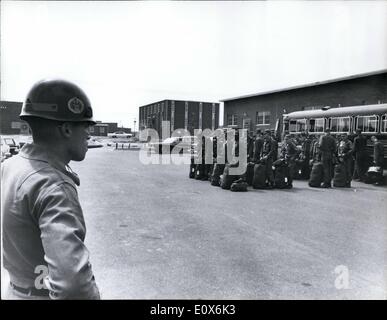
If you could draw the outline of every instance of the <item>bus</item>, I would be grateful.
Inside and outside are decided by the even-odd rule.
[[[357,129],[361,129],[363,134],[369,138],[374,135],[384,144],[384,152],[385,164],[387,157],[387,103],[383,104],[378,104],[333,108],[325,107],[320,109],[300,111],[291,112],[283,116],[283,133],[298,134],[303,132],[307,132],[311,135],[320,135],[324,134],[326,128],[330,128],[332,136],[347,133],[352,139],[355,134]],[[367,148],[371,157],[373,148],[368,138]]]

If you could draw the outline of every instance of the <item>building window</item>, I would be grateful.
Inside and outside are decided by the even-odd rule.
[[[171,104],[171,131],[174,131],[174,122],[175,106],[175,101],[172,101]]]
[[[257,112],[256,115],[256,121],[257,125],[270,125],[270,111],[263,111],[261,112]]]
[[[215,122],[216,108],[215,103],[212,103],[212,130],[215,130]]]
[[[100,127],[100,131],[101,135],[103,133],[105,133],[105,128],[104,127]]]
[[[16,121],[12,121],[11,124],[11,128],[14,129],[20,129],[21,127],[21,123]]]
[[[185,105],[185,117],[184,126],[185,130],[187,130],[188,124],[188,103],[186,100]]]
[[[251,129],[251,120],[250,118],[247,118],[243,119],[243,126],[242,124],[243,129],[246,129],[250,131]]]
[[[330,128],[332,132],[349,132],[350,130],[350,117],[338,117],[334,118],[331,118],[331,121]]]
[[[309,132],[312,133],[324,132],[325,123],[325,119],[323,118],[319,118],[315,119],[309,119]]]
[[[94,127],[92,126],[89,127],[89,132],[92,133],[94,133]]]
[[[203,104],[201,101],[199,104],[199,129],[202,129],[202,116],[203,108]]]
[[[235,114],[228,114],[227,117],[227,125],[229,126],[233,125],[237,125],[238,120],[238,116]]]
[[[377,126],[378,120],[376,116],[358,116],[357,119],[356,129],[361,129],[362,131],[363,132],[372,133],[377,131]]]

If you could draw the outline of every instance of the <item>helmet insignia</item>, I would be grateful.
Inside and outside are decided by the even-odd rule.
[[[72,97],[68,102],[68,107],[70,111],[76,114],[81,114],[84,110],[84,103],[79,98],[75,97]]]

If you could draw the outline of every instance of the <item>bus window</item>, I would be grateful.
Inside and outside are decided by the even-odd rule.
[[[358,116],[357,119],[356,129],[361,129],[363,133],[364,132],[368,133],[372,133],[377,131],[377,128],[378,120],[376,116]]]
[[[330,128],[332,132],[349,132],[350,130],[350,117],[334,117],[336,118],[331,118],[331,121]]]
[[[289,123],[289,132],[296,132],[297,130],[296,131],[297,127],[297,121],[295,120],[290,120]]]
[[[381,132],[386,133],[387,133],[387,114],[385,115],[383,115],[382,119],[382,123]]]
[[[306,129],[306,119],[299,119],[301,120],[297,120],[297,131],[300,132],[305,131]]]
[[[324,118],[318,118],[316,119],[310,119],[309,122],[309,132],[312,133],[324,132],[324,128],[325,120]]]
[[[290,120],[289,123],[289,132],[301,132],[306,130],[306,119],[298,119],[296,120]]]

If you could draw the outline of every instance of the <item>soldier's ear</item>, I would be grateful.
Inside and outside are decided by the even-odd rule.
[[[59,125],[59,129],[62,136],[66,138],[70,138],[72,134],[72,127],[70,122],[63,122],[63,123]]]

